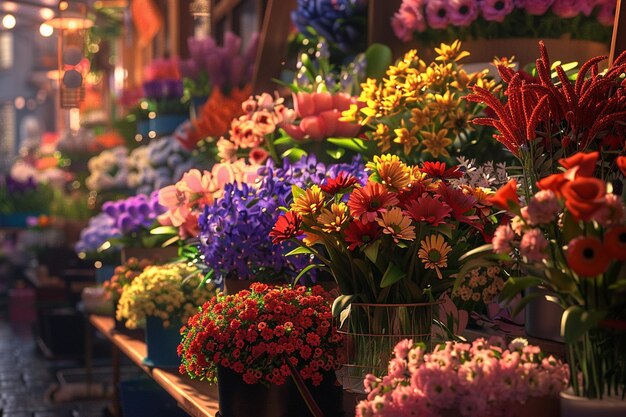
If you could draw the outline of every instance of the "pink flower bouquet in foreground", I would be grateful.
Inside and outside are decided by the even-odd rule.
[[[553,357],[544,355],[537,346],[528,345],[526,339],[515,339],[507,346],[502,338],[494,337],[489,340],[479,339],[470,344],[466,343],[447,342],[436,347],[432,353],[426,353],[424,344],[415,344],[410,340],[402,340],[394,349],[394,357],[389,363],[388,374],[381,379],[369,374],[364,381],[368,397],[357,405],[356,417],[377,416],[405,416],[438,417],[455,416],[472,417],[481,416],[485,417],[535,415],[528,412],[527,406],[535,405],[541,399],[540,415],[555,415],[550,405],[555,401],[558,408],[558,393],[567,386],[569,374],[567,366]]]

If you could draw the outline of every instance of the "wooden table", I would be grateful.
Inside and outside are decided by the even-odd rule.
[[[192,380],[187,376],[179,374],[178,370],[169,370],[147,367],[142,362],[147,352],[145,343],[140,340],[133,338],[113,330],[114,324],[113,318],[104,316],[90,315],[89,322],[100,332],[114,344],[114,380],[114,384],[116,391],[116,400],[119,380],[119,356],[119,352],[123,353],[150,376],[174,398],[180,407],[193,417],[216,417],[218,410],[218,399],[216,386],[212,386],[205,382]]]

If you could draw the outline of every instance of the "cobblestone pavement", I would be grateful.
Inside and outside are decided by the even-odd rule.
[[[0,313],[0,417],[102,417],[106,403],[101,400],[54,404],[46,399],[46,393],[56,382],[55,373],[62,364],[43,358],[37,351],[30,329],[30,323],[10,323],[6,314]],[[76,368],[77,362],[64,364]]]

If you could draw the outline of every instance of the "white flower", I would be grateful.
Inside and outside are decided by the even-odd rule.
[[[528,342],[526,339],[522,338],[517,338],[513,340],[509,344],[508,348],[509,350],[514,351],[522,350],[524,347],[528,346]]]

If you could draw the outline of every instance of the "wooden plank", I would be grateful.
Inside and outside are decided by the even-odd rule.
[[[287,52],[287,41],[291,27],[290,16],[291,11],[296,7],[297,0],[269,0],[266,8],[262,26],[257,57],[253,79],[253,91],[256,95],[262,92],[273,92],[277,87],[271,78],[278,78],[285,64]]]
[[[116,346],[130,359],[150,376],[172,396],[187,413],[194,417],[216,417],[218,410],[218,397],[216,387],[204,382],[190,379],[184,375],[180,375],[177,370],[168,370],[146,367],[142,362],[147,353],[145,342],[113,331],[114,323],[112,317],[89,315],[89,321],[93,326]]]
[[[222,0],[213,7],[212,15],[213,21],[218,21],[223,19],[229,15],[233,15],[232,14],[234,10],[244,0]]]
[[[609,66],[613,63],[614,59],[619,56],[622,52],[626,50],[626,7],[622,7],[622,0],[617,0],[615,15],[615,20],[609,58]]]

